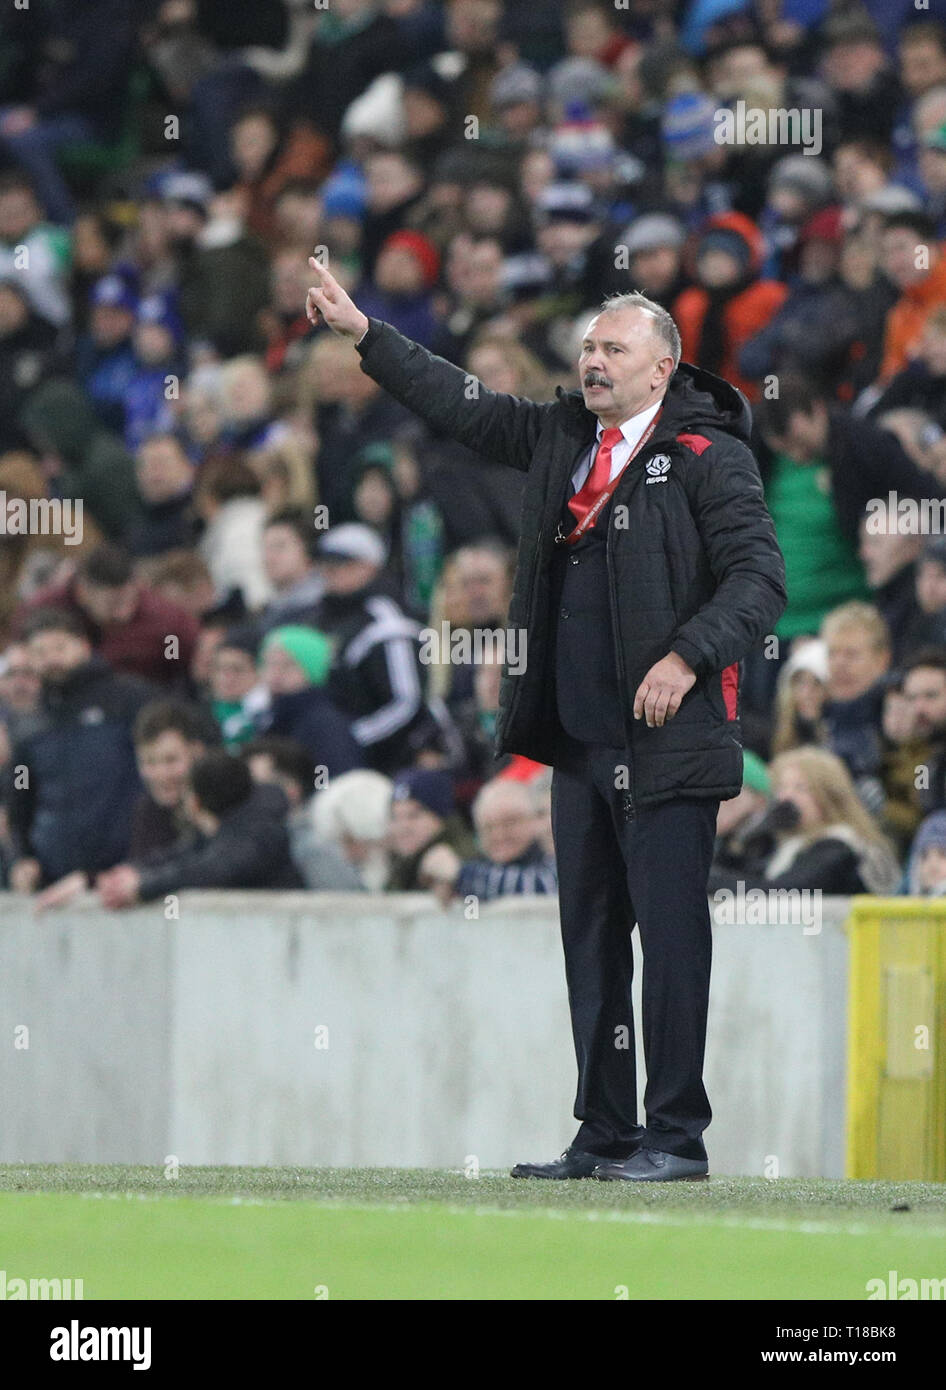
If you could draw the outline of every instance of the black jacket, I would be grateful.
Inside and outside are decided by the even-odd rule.
[[[223,815],[217,832],[210,837],[195,836],[192,841],[183,841],[160,858],[136,865],[140,874],[139,896],[143,902],[188,888],[243,889],[276,889],[305,887],[291,859],[289,835],[286,823],[288,804],[280,788],[270,785],[257,785],[245,802]]]
[[[157,693],[154,687],[137,678],[113,672],[100,657],[94,656],[63,683],[44,687],[40,726],[14,749],[9,805],[11,829],[17,854],[37,857],[42,867],[44,882],[51,882],[78,868],[94,875],[120,862],[128,851],[134,806],[141,792],[131,731],[138,712]]]
[[[748,446],[750,412],[743,396],[725,381],[682,362],[670,383],[655,434],[625,471],[612,498],[607,560],[632,801],[639,807],[679,796],[728,798],[738,793],[743,775],[738,714],[738,663],[772,627],[786,604],[784,563],[764,501],[758,467]],[[597,421],[578,392],[558,391],[556,401],[540,404],[481,388],[471,400],[466,373],[404,338],[389,325],[373,319],[359,347],[363,369],[428,423],[493,461],[501,461],[526,473],[516,573],[507,624],[527,631],[527,662],[518,677],[503,671],[495,752],[516,752],[548,764],[555,762],[557,729],[552,648],[554,625],[550,592],[554,534],[575,465],[594,438]],[[632,717],[634,694],[648,669],[671,651],[678,653],[698,675],[674,719],[660,729]],[[658,454],[666,458],[656,475],[645,470]],[[655,475],[666,479],[661,485],[646,485]]]
[[[827,441],[823,452],[830,474],[831,494],[841,532],[853,543],[857,544],[859,525],[870,501],[877,499],[887,504],[889,491],[893,491],[901,498],[919,500],[942,497],[944,490],[933,474],[917,466],[906,453],[895,435],[870,421],[856,418],[840,408],[829,407],[829,424]],[[760,441],[759,460],[762,477],[767,485],[774,458],[771,450]]]

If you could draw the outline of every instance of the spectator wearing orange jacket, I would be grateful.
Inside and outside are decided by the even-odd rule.
[[[879,381],[882,386],[908,365],[917,353],[929,318],[936,309],[946,305],[946,261],[942,244],[935,239],[935,225],[924,212],[911,210],[892,214],[885,221],[881,249],[881,269],[902,295],[888,313]]]
[[[736,211],[711,217],[697,239],[694,256],[696,285],[680,293],[672,309],[681,334],[683,358],[706,370],[714,372],[741,389],[750,400],[758,398],[759,386],[741,375],[738,365],[739,353],[746,342],[766,327],[787,296],[787,287],[776,281],[759,279],[764,252],[763,236],[750,218]]]

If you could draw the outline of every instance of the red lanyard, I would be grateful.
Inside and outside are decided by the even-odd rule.
[[[562,532],[560,521],[555,539],[556,544],[575,544],[592,525],[603,508],[611,498],[625,470],[649,440],[653,433],[662,412],[662,404],[625,463],[615,477],[611,479],[581,520],[577,522],[572,531],[566,535]]]

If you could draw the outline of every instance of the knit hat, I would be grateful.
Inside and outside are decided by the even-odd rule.
[[[490,103],[497,110],[529,102],[541,100],[543,89],[543,80],[539,72],[528,64],[515,63],[499,71],[493,80],[490,89]]]
[[[699,238],[696,254],[698,259],[708,252],[716,250],[724,252],[734,258],[743,272],[750,268],[752,256],[751,248],[742,236],[732,228],[711,228]]]
[[[629,226],[623,237],[623,242],[628,256],[665,247],[677,249],[682,248],[685,238],[685,230],[683,224],[674,215],[662,213],[649,213],[636,218]]]
[[[743,773],[742,778],[743,786],[766,796],[770,795],[770,779],[767,766],[760,757],[749,749],[743,749]]]
[[[842,220],[842,210],[838,205],[821,209],[803,224],[799,233],[799,242],[805,244],[817,240],[840,246],[844,239],[844,230]]]
[[[333,526],[319,538],[316,548],[316,556],[319,560],[331,562],[350,560],[359,560],[380,566],[385,562],[387,551],[384,541],[374,529],[362,523],[352,522]]]
[[[922,822],[916,834],[912,849],[912,857],[917,860],[927,849],[934,848],[946,851],[946,811],[937,811],[926,817]]]
[[[786,187],[798,192],[814,206],[819,206],[827,202],[832,193],[833,181],[830,167],[821,158],[804,155],[790,155],[782,158],[773,167],[769,181],[769,192],[778,187]]]
[[[573,103],[568,107],[565,121],[556,127],[549,142],[548,149],[560,177],[567,178],[585,173],[611,168],[614,164],[617,148],[610,130],[600,121],[594,119],[589,109],[581,103]]]
[[[806,672],[813,675],[824,685],[828,680],[828,662],[827,643],[818,638],[803,643],[791,652],[780,673],[780,681],[789,681],[799,672]]]
[[[672,98],[665,104],[661,120],[662,139],[669,155],[682,160],[701,157],[716,148],[715,131],[715,119],[716,107],[711,99],[702,92],[682,92]]]
[[[405,228],[394,232],[386,238],[381,247],[381,252],[393,249],[404,249],[414,256],[421,268],[428,288],[432,287],[436,282],[439,274],[440,258],[436,247],[430,239],[419,232]]]
[[[323,214],[325,218],[344,217],[359,221],[364,217],[366,205],[366,182],[363,176],[355,166],[350,165],[338,169],[322,184],[319,191],[322,200]]]
[[[540,227],[554,221],[565,221],[582,224],[587,224],[600,218],[601,210],[591,189],[585,183],[561,181],[548,184],[541,192],[535,204],[535,218]]]
[[[305,673],[312,686],[323,686],[327,679],[332,659],[332,642],[323,632],[301,625],[286,625],[275,629],[267,635],[262,645],[262,656],[266,655],[273,646],[278,645],[295,660]]]
[[[148,323],[157,324],[166,330],[171,336],[176,344],[180,345],[184,339],[184,325],[170,297],[164,294],[157,293],[144,297],[137,306],[136,320],[137,324]]]
[[[455,805],[452,781],[449,773],[441,769],[419,768],[408,768],[396,774],[392,791],[392,801],[414,799],[443,820],[452,813]]]
[[[120,308],[133,313],[137,312],[138,302],[135,293],[123,277],[113,273],[104,276],[97,280],[91,290],[90,303],[92,307],[105,306]]]
[[[555,64],[548,74],[548,88],[550,99],[564,108],[573,102],[582,102],[594,107],[606,101],[615,87],[614,78],[607,68],[592,58],[569,57]]]

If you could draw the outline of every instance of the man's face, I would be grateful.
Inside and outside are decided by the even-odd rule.
[[[890,651],[876,646],[869,632],[858,627],[851,626],[834,632],[827,636],[829,676],[828,689],[831,700],[846,701],[856,699],[867,691],[889,669]]]
[[[466,272],[465,289],[467,299],[474,304],[488,306],[493,305],[498,298],[500,291],[503,256],[501,247],[497,241],[487,240],[475,243],[470,251]]]
[[[899,289],[904,290],[926,278],[933,261],[933,248],[926,246],[915,232],[907,227],[893,227],[883,233],[881,248],[881,263],[885,274]],[[925,249],[926,255],[919,254],[921,246]]]
[[[26,189],[11,189],[0,195],[0,240],[9,242],[19,240],[29,233],[39,221],[41,216],[38,204],[32,193]]]
[[[228,703],[241,701],[257,683],[257,668],[252,656],[241,648],[228,646],[222,641],[210,658],[210,684],[213,698]]]
[[[56,685],[65,682],[71,674],[89,661],[92,649],[86,639],[65,631],[51,630],[36,633],[28,639],[29,656],[38,674],[44,683]]]
[[[928,614],[941,613],[946,607],[946,565],[936,560],[928,559],[920,562],[917,572],[916,587],[917,599],[921,610]]]
[[[139,595],[136,580],[131,580],[126,584],[113,587],[93,584],[81,579],[76,584],[76,596],[83,610],[92,621],[100,626],[126,624],[132,620],[137,608]]]
[[[903,692],[912,714],[914,732],[920,737],[940,737],[946,730],[946,672],[934,667],[916,667],[906,675],[903,685]]]
[[[477,835],[487,857],[494,862],[503,864],[512,862],[523,854],[538,836],[539,830],[538,818],[526,798],[517,795],[494,796],[479,810],[475,818]]]
[[[553,219],[539,229],[536,240],[539,248],[556,269],[565,269],[595,239],[599,231],[599,224],[579,222],[563,217]]]
[[[938,846],[930,846],[921,854],[918,869],[919,885],[922,890],[928,892],[936,888],[946,880],[946,848]]]
[[[827,439],[828,423],[827,411],[816,401],[809,411],[795,410],[790,414],[784,434],[769,433],[768,441],[777,452],[783,453],[797,462],[806,463],[821,456]]]
[[[588,326],[579,358],[578,371],[585,405],[606,425],[618,425],[651,404],[656,394],[664,391],[673,369],[673,361],[654,329],[652,316],[641,309],[632,308],[605,311],[596,316]]]
[[[113,347],[129,337],[134,327],[135,321],[134,313],[127,309],[113,304],[100,304],[93,307],[90,323],[91,335],[97,346],[105,348]]]
[[[9,647],[5,653],[5,666],[0,679],[0,700],[11,709],[18,711],[32,711],[36,706],[40,691],[40,680],[27,644],[16,644]]]
[[[28,321],[30,311],[27,302],[11,286],[1,285],[0,290],[0,337],[8,337],[20,331]]]
[[[444,825],[443,820],[412,796],[392,801],[388,840],[394,852],[401,855],[412,855],[425,847],[439,834]]]
[[[326,593],[343,595],[357,592],[364,588],[377,576],[378,567],[367,561],[355,559],[340,559],[336,561],[324,561],[318,566],[325,581]]]
[[[672,285],[678,274],[680,261],[679,251],[672,246],[662,246],[640,251],[631,256],[630,268],[632,284],[650,297],[660,295]]]
[[[408,199],[418,190],[419,181],[411,166],[395,153],[376,154],[367,164],[366,170],[369,208],[374,212],[382,213],[390,210]]]
[[[870,533],[862,523],[860,536],[859,553],[870,589],[877,589],[881,587],[915,559],[921,542],[919,537],[894,533]]]
[[[286,588],[294,584],[305,576],[311,567],[311,562],[304,543],[291,525],[271,525],[265,531],[263,537],[263,564],[268,579],[278,589]]]
[[[160,806],[171,809],[181,805],[191,768],[196,760],[205,750],[201,744],[188,741],[179,731],[167,729],[150,742],[137,747],[136,753],[138,769],[143,783],[154,801]]]
[[[157,438],[143,444],[139,450],[136,462],[136,474],[139,492],[145,501],[156,505],[180,496],[192,482],[193,472],[191,464],[176,441],[169,438]]]
[[[273,695],[293,694],[306,688],[310,682],[305,672],[298,662],[278,643],[274,643],[266,652],[261,662],[261,675],[266,686]]]
[[[508,596],[506,591],[507,581],[506,569],[499,557],[488,552],[470,550],[461,553],[457,558],[457,572],[466,611],[471,621],[484,623],[499,616],[504,612]]]
[[[900,73],[903,84],[912,97],[925,92],[935,85],[946,82],[946,58],[935,41],[931,39],[917,40],[913,42],[906,42],[902,45],[900,53]]]

